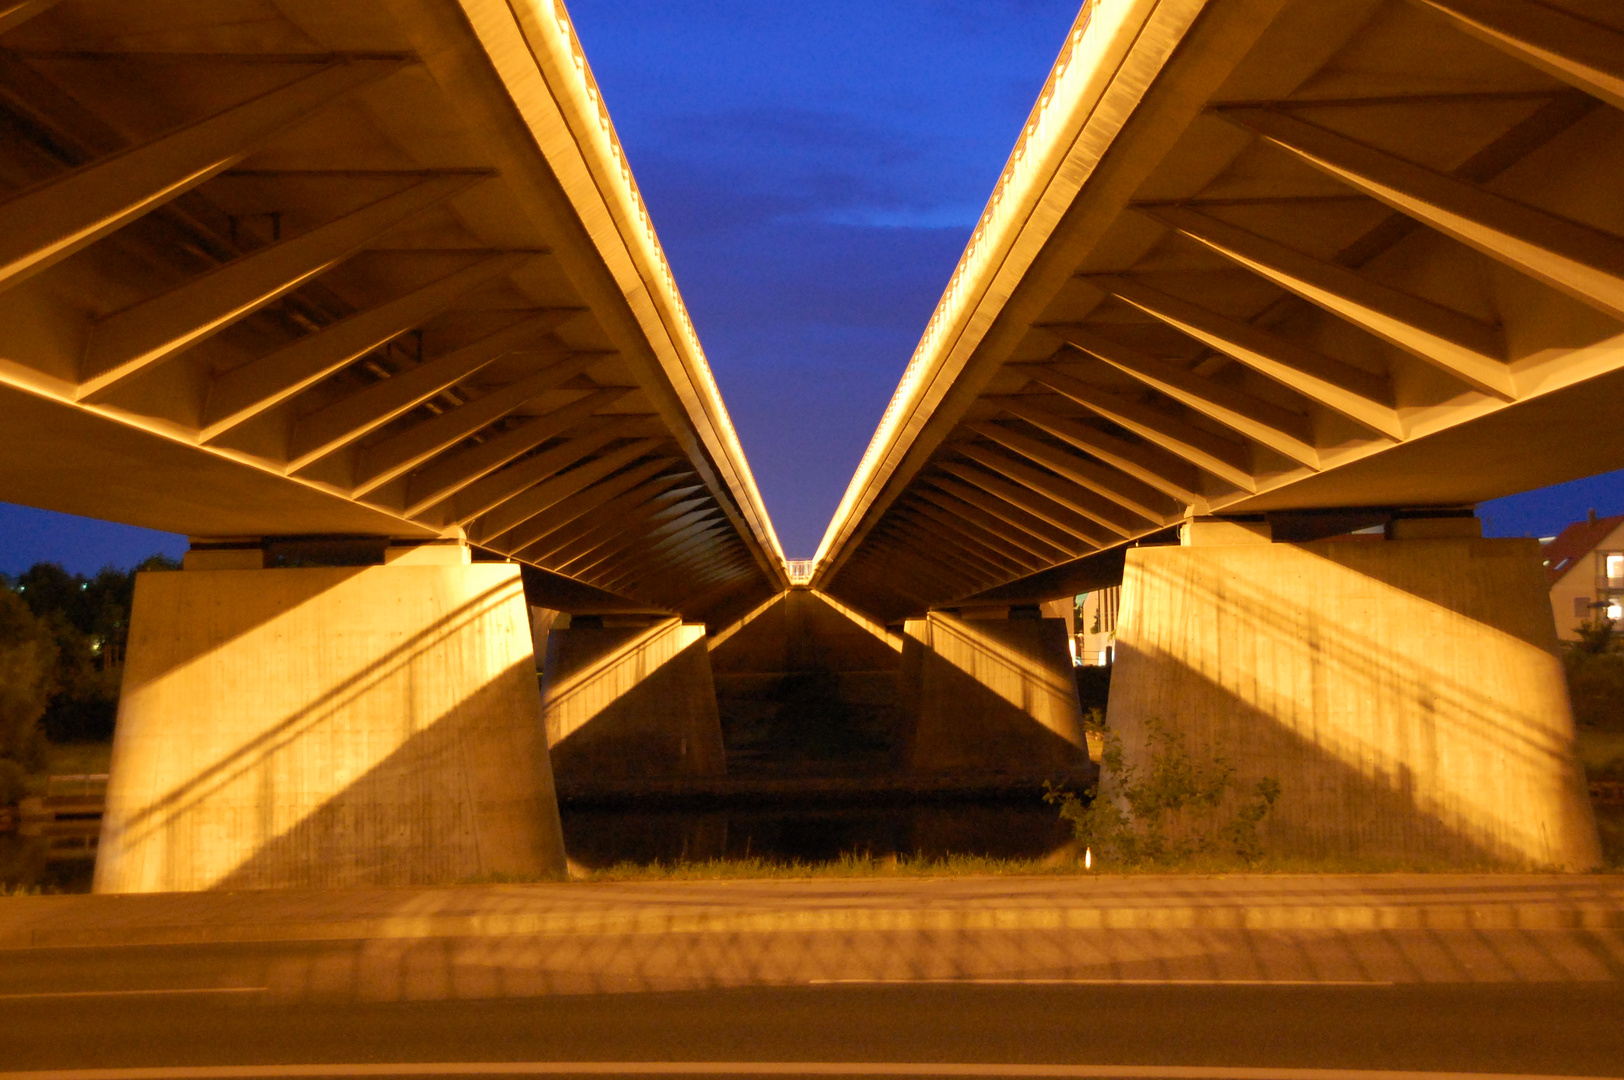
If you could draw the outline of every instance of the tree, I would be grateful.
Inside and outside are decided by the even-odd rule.
[[[40,722],[55,690],[56,648],[51,631],[36,618],[18,593],[0,587],[0,804],[14,802],[22,793],[23,776],[44,766],[45,739]]]
[[[15,591],[55,643],[54,693],[43,715],[43,731],[52,742],[101,741],[112,737],[137,571],[180,569],[180,563],[161,554],[148,557],[133,572],[106,566],[92,578],[70,573],[59,563],[38,562],[16,580]]]

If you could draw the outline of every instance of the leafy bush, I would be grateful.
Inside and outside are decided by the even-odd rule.
[[[7,758],[0,758],[0,806],[7,806],[17,804],[26,793],[27,787],[27,773],[18,761]]]
[[[49,629],[36,619],[18,595],[6,589],[0,589],[0,763],[6,763],[0,784],[5,786],[16,771],[35,771],[44,764],[45,741],[40,721],[56,688],[54,676],[57,654]]]
[[[1576,647],[1564,651],[1563,659],[1575,723],[1581,726],[1606,731],[1624,731],[1624,654],[1616,651],[1594,652]]]
[[[1058,805],[1061,818],[1071,823],[1077,842],[1093,850],[1102,861],[1126,867],[1174,865],[1200,855],[1229,855],[1251,864],[1263,856],[1257,829],[1281,794],[1280,784],[1272,778],[1262,778],[1226,821],[1221,812],[1235,779],[1235,768],[1222,758],[1199,760],[1186,751],[1183,736],[1154,721],[1147,722],[1150,753],[1147,771],[1125,762],[1119,736],[1105,730],[1101,775],[1113,797],[1100,795],[1101,784],[1092,785],[1080,795],[1055,786],[1047,786],[1045,801]]]
[[[1577,626],[1578,640],[1564,643],[1563,660],[1574,718],[1577,725],[1607,731],[1624,731],[1624,652],[1620,651],[1620,639],[1613,620],[1598,616]]]

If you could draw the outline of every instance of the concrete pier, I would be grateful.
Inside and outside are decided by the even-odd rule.
[[[561,778],[621,777],[719,776],[727,771],[704,626],[671,618],[640,619],[636,625],[581,625],[582,619],[548,633],[544,674],[546,729],[553,766]]]
[[[828,598],[804,588],[789,589],[741,624],[719,635],[713,643],[711,658],[732,771],[750,775],[871,775],[894,768],[901,739],[896,694],[901,640],[848,609],[842,612]]]
[[[453,564],[279,569],[192,570],[139,575],[94,889],[103,893],[371,885],[443,884],[498,875],[532,878],[561,874],[564,859],[519,568],[510,564],[466,564],[465,549]]]
[[[907,756],[910,769],[920,772],[1054,772],[1057,778],[1083,768],[1088,761],[1064,619],[1005,617],[969,618],[934,611],[925,618],[906,621],[901,677],[903,707],[914,721]]]
[[[1447,865],[1503,864],[1585,870],[1600,863],[1595,828],[1574,749],[1573,724],[1534,540],[1475,539],[1470,519],[1457,525],[1396,522],[1398,535],[1426,538],[1292,544],[1269,542],[1268,529],[1213,522],[1187,528],[1185,546],[1143,547],[1128,552],[1109,710],[1109,727],[1122,738],[1127,763],[1146,766],[1148,726],[1156,722],[1183,736],[1190,752],[1228,759],[1244,792],[1265,776],[1279,780],[1283,794],[1260,834],[1269,851],[1297,856],[1380,856]]]

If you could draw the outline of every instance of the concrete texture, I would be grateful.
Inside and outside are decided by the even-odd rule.
[[[798,588],[787,591],[712,646],[711,659],[731,770],[765,774],[806,773],[870,774],[894,767],[901,742],[897,676],[901,643],[853,612],[844,612],[814,591]]]
[[[0,900],[0,949],[52,951],[38,959],[137,945],[161,959],[166,945],[244,946],[211,983],[263,987],[267,999],[396,1000],[442,996],[491,997],[853,982],[893,983],[1000,979],[1127,983],[1499,983],[1533,981],[1616,981],[1624,970],[1624,880],[1617,876],[1491,875],[1232,875],[1223,877],[1078,875],[1046,878],[887,879],[568,884],[142,897],[22,897]],[[8,965],[22,979],[36,962]],[[281,942],[285,948],[249,950],[246,945]]]
[[[911,770],[923,772],[1001,772],[1070,774],[1086,766],[1088,761],[1064,620],[1019,618],[964,619],[942,612],[906,622],[901,676],[903,704],[914,722],[906,759]]]
[[[704,626],[670,618],[645,626],[570,628],[548,633],[544,683],[546,730],[554,769],[564,781],[603,776],[719,776],[727,772]]]
[[[1574,748],[1574,731],[1534,540],[1437,539],[1408,541],[1137,548],[1128,553],[1108,723],[1122,739],[1127,763],[1145,766],[1151,723],[1183,735],[1190,751],[1225,758],[1236,767],[1237,791],[1248,791],[1262,776],[1278,779],[1284,792],[1260,833],[1269,851],[1309,857],[1363,855],[1410,858],[1460,865],[1493,863],[1587,869],[1600,864],[1595,828]]]
[[[517,566],[483,564],[146,573],[138,578],[95,887],[104,893],[447,883],[489,875],[550,876],[564,869],[561,834],[543,733],[526,610]]]

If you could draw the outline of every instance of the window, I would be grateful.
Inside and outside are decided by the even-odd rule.
[[[1619,620],[1624,617],[1624,599],[1616,598],[1609,598],[1606,603],[1606,618],[1613,620]]]
[[[1624,554],[1618,553],[1610,553],[1605,556],[1605,571],[1607,579],[1612,583],[1624,579]]]

